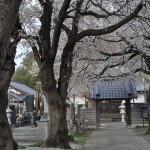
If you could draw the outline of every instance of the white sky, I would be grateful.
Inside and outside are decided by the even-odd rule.
[[[15,59],[16,67],[17,69],[21,64],[22,60],[27,52],[31,51],[31,49],[27,43],[25,42],[20,41],[22,42],[18,43],[16,55]]]

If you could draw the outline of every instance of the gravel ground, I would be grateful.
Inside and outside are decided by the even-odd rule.
[[[64,149],[56,148],[44,148],[32,147],[28,147],[28,146],[32,144],[30,143],[19,143],[17,144],[27,146],[27,148],[24,150],[62,150]],[[70,143],[70,145],[72,148],[72,150],[80,150],[83,148],[81,147],[83,146],[72,143]],[[20,148],[19,150],[21,150]]]
[[[132,133],[133,131],[136,136],[141,136],[147,141],[150,143],[150,135],[145,135],[147,128],[133,128],[128,130],[130,130]],[[23,145],[27,147],[27,148],[24,150],[62,150],[64,149],[54,148],[42,148],[32,147],[28,147],[28,146],[32,144],[33,143],[18,143],[19,145]],[[73,150],[80,150],[83,148],[81,147],[83,146],[72,143],[70,143],[70,147],[71,146]]]
[[[132,129],[134,133],[138,136],[142,136],[144,139],[150,143],[150,135],[147,135],[145,134],[147,130],[147,128],[136,128]]]

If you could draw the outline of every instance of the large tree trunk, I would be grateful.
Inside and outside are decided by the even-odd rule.
[[[18,13],[21,0],[17,0],[9,1],[11,0],[7,0],[3,1],[0,1],[0,150],[17,150],[17,144],[14,142],[9,124],[7,118],[6,114],[6,110],[8,102],[8,98],[7,93],[11,78],[12,74],[13,76],[14,68],[14,63],[13,58],[14,60],[14,54],[11,50],[9,46],[9,41],[11,36],[12,30],[16,21]]]
[[[0,58],[1,65],[0,66],[0,134],[0,150],[17,150],[18,145],[17,144],[14,140],[12,136],[11,130],[8,121],[6,114],[6,110],[8,103],[8,97],[7,93],[11,79],[12,76],[14,72],[15,67],[15,63],[13,61],[14,57],[10,57],[10,56],[14,56],[14,53],[10,55],[8,53],[6,57],[3,56],[5,55],[1,55]],[[1,48],[2,45],[0,45],[0,50]],[[1,62],[5,62],[4,64]]]
[[[49,129],[48,136],[45,142],[45,147],[51,147],[66,148],[70,148],[70,147],[68,143],[68,133],[66,117],[66,111],[65,100],[64,100],[60,97],[58,92],[55,90],[51,90],[50,92],[48,91],[46,92],[46,96],[48,104],[49,111],[50,123]]]
[[[60,96],[60,94],[57,88],[56,87],[56,82],[54,78],[53,70],[50,64],[46,64],[43,70],[41,70],[39,77],[40,77],[43,87],[44,94],[45,94],[48,107],[49,111],[49,116],[50,124],[49,129],[48,136],[43,145],[43,147],[54,147],[66,149],[70,148],[68,140],[68,133],[66,117],[66,105],[65,101],[66,101],[65,97]]]
[[[0,92],[1,90],[0,95],[0,134],[1,132],[0,137],[0,150],[17,150],[17,144],[14,142],[11,131],[7,118],[6,114],[7,100],[8,102],[7,94],[8,86],[7,86],[9,82],[9,81],[4,85],[6,86],[1,87],[0,85]]]

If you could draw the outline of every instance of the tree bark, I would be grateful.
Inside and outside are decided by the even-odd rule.
[[[48,67],[51,65],[45,65],[45,69],[44,69],[40,72],[40,76],[43,86],[43,90],[46,97],[47,102],[49,111],[49,116],[50,124],[48,134],[48,136],[43,145],[43,147],[54,147],[67,149],[70,148],[68,141],[68,133],[66,117],[66,109],[65,100],[67,99],[62,98],[59,93],[57,88],[56,87],[56,82],[54,78],[53,77],[53,73],[51,73],[52,69],[49,69],[52,67]],[[47,79],[49,80],[46,80]]]
[[[11,78],[14,72],[15,63],[14,62],[14,58],[15,52],[11,52],[13,51],[10,49],[10,42],[9,42],[12,32],[12,30],[16,21],[19,10],[19,5],[20,7],[21,0],[14,0],[12,1],[6,0],[0,2],[0,150],[17,150],[17,145],[14,140],[12,136],[12,135],[9,123],[8,122],[6,114],[6,110],[8,102],[8,97],[7,93]],[[11,48],[15,48],[13,47],[11,47]]]
[[[45,142],[46,147],[51,147],[66,148],[70,148],[68,141],[68,133],[66,117],[66,111],[65,100],[64,100],[61,98],[56,90],[52,90],[46,97],[49,101],[48,102],[49,113],[50,119],[50,123],[48,136]]]
[[[17,150],[17,144],[14,142],[11,131],[7,118],[6,114],[7,100],[7,94],[8,86],[3,86],[5,87],[0,87],[0,99],[1,97],[0,102],[0,134],[1,132],[0,137],[0,150]]]

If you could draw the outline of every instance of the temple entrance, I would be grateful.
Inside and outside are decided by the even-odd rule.
[[[116,122],[121,121],[120,109],[119,109],[121,102],[122,101],[104,101],[100,102],[99,110],[100,112],[100,123],[105,123]]]
[[[102,123],[106,122],[105,123],[121,121],[121,116],[119,107],[121,104],[121,100],[116,101],[110,100],[106,102],[98,101],[96,101],[96,128],[99,128],[101,123]],[[131,104],[130,99],[126,100],[125,101],[125,111],[126,113],[125,118],[126,122],[126,126],[129,127],[131,126]]]
[[[90,87],[90,93],[91,99],[95,101],[96,107],[96,128],[99,128],[100,126],[100,121],[104,119],[104,117],[113,121],[121,120],[120,116],[119,115],[119,107],[121,103],[121,102],[123,99],[125,103],[126,113],[126,123],[127,127],[131,126],[131,100],[135,98],[137,98],[137,93],[136,89],[135,82],[134,80],[114,80],[107,79],[96,82],[91,82]]]

